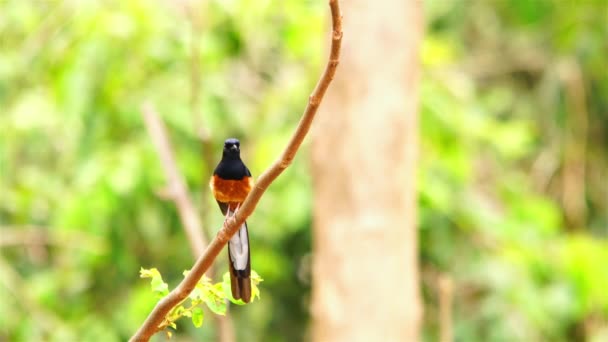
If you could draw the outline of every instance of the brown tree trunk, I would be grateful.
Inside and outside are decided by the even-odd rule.
[[[314,195],[313,337],[315,341],[418,341],[421,313],[418,280],[415,177],[417,142],[418,50],[422,27],[421,1],[387,0],[381,1],[349,0],[342,2],[344,21],[344,39],[341,63],[335,80],[322,107],[314,132],[312,151]]]

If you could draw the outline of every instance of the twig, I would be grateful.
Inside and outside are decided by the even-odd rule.
[[[143,117],[147,128],[161,160],[161,165],[168,179],[169,195],[176,205],[180,219],[182,223],[188,239],[193,255],[197,258],[204,252],[207,242],[202,232],[202,225],[197,213],[188,193],[185,183],[177,169],[175,159],[163,124],[155,110],[150,103],[146,103],[142,108]]]
[[[130,341],[148,341],[151,336],[158,331],[158,327],[168,312],[176,305],[186,298],[196,285],[198,281],[204,273],[212,264],[229,239],[252,213],[267,188],[291,163],[297,151],[309,129],[322,99],[335,73],[339,60],[342,35],[342,20],[338,0],[329,0],[331,12],[332,24],[332,39],[329,59],[325,69],[318,83],[310,97],[301,119],[286,148],[280,157],[259,178],[255,186],[249,194],[239,210],[230,218],[226,220],[224,224],[203,254],[199,258],[183,281],[165,297],[159,301],[137,332],[131,337]]]

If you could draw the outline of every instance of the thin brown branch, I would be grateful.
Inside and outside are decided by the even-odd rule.
[[[129,341],[148,341],[151,336],[158,331],[158,327],[168,312],[176,305],[186,298],[196,285],[199,279],[212,264],[229,239],[252,213],[267,188],[291,163],[298,149],[309,130],[321,101],[328,87],[334,76],[339,60],[342,36],[342,20],[338,0],[330,0],[329,5],[331,10],[332,26],[332,39],[329,59],[325,69],[310,98],[298,125],[282,155],[260,176],[256,185],[249,194],[237,213],[227,220],[207,248],[181,283],[164,298],[160,300],[139,329]]]
[[[207,242],[202,232],[202,225],[189,195],[184,181],[177,169],[176,163],[163,122],[159,118],[158,114],[150,103],[146,103],[142,109],[143,117],[148,131],[156,148],[158,154],[161,161],[161,165],[168,180],[168,186],[170,198],[174,201],[181,221],[188,239],[193,255],[197,258],[204,252]]]

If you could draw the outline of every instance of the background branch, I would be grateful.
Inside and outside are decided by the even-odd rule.
[[[286,148],[280,157],[259,178],[255,186],[249,194],[239,210],[230,218],[226,220],[223,227],[194,265],[188,274],[180,284],[164,298],[160,300],[139,329],[132,337],[130,341],[148,341],[153,334],[158,331],[158,327],[168,312],[176,305],[186,298],[201,277],[212,264],[231,236],[237,231],[240,226],[251,214],[267,188],[291,163],[298,149],[309,130],[320,103],[335,73],[339,60],[342,36],[342,21],[338,0],[330,0],[329,5],[331,10],[332,28],[332,39],[329,60],[321,77],[310,97],[301,119]]]
[[[197,258],[202,254],[207,244],[206,239],[203,234],[202,225],[190,197],[184,181],[177,169],[176,163],[165,128],[156,111],[150,103],[146,103],[142,108],[143,117],[147,128],[161,161],[161,165],[167,177],[168,183],[168,193],[170,198],[175,204],[181,221],[188,239],[193,255]]]
[[[203,120],[203,113],[201,110],[202,76],[203,72],[201,62],[201,55],[200,46],[202,33],[205,28],[205,22],[203,19],[208,10],[207,1],[188,1],[184,10],[190,24],[190,57],[189,64],[190,76],[189,80],[190,88],[190,109],[192,121],[196,136],[200,141],[201,153],[205,171],[203,179],[207,179],[211,176],[215,159],[215,155],[213,149],[213,140],[210,133]],[[201,217],[205,220],[208,216],[211,208],[208,204],[201,206]],[[204,200],[210,195],[210,189],[206,184],[201,189],[201,196]],[[231,341],[235,338],[220,339],[223,342]],[[210,235],[208,231],[205,231],[207,239]],[[208,221],[203,224],[209,225]]]
[[[169,196],[175,203],[179,213],[180,218],[188,239],[194,258],[198,258],[204,251],[207,241],[203,233],[203,226],[191,200],[185,183],[181,175],[178,171],[165,127],[157,112],[151,104],[147,103],[143,108],[142,112],[146,126],[157,150],[163,168],[169,182]],[[232,332],[232,323],[227,311],[226,316],[217,316],[215,321],[218,334],[218,340],[224,342],[234,341],[234,335]],[[211,278],[214,273],[213,268],[207,272]]]

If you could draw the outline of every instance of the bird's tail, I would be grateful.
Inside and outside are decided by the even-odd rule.
[[[252,294],[250,273],[251,273],[249,244],[248,231],[246,221],[233,236],[228,243],[229,264],[231,283],[231,290],[233,298],[240,299],[246,303],[250,302]]]

